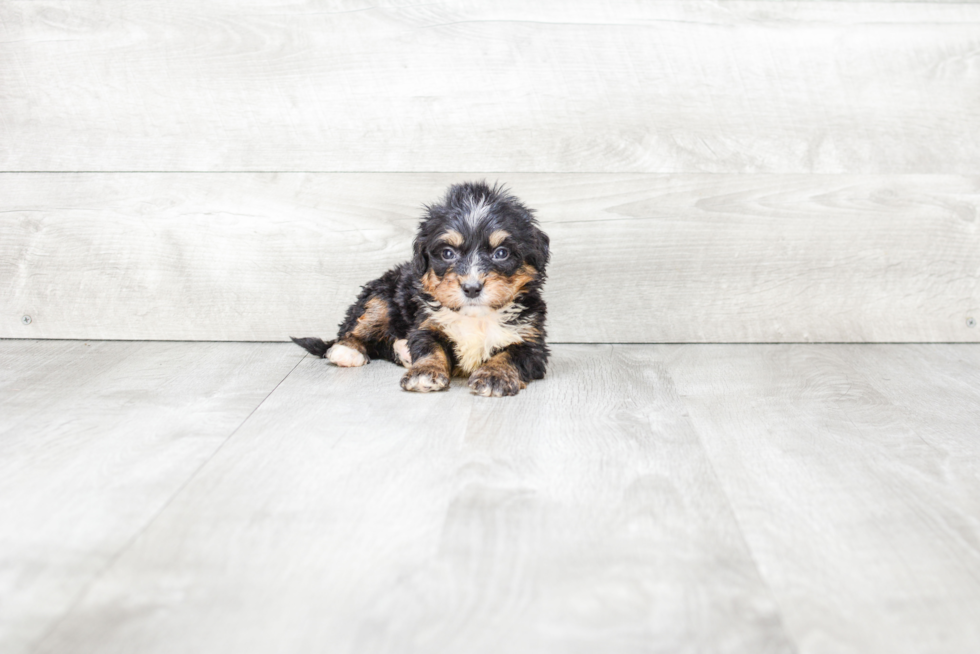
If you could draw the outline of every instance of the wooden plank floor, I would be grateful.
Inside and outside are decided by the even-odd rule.
[[[556,345],[549,375],[514,399],[475,399],[459,382],[447,393],[419,397],[398,390],[399,369],[381,362],[356,370],[339,370],[286,344],[36,341],[0,340],[0,652],[144,652],[977,652],[980,638],[980,345]]]

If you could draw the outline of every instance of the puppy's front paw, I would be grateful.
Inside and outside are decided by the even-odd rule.
[[[491,368],[485,366],[472,373],[467,383],[473,394],[486,397],[514,396],[522,389],[526,387],[525,383],[521,380],[517,371],[509,367],[495,366]]]
[[[420,369],[409,370],[401,379],[401,386],[405,391],[422,392],[429,392],[445,390],[449,388],[450,380],[448,375],[443,372],[424,368]]]

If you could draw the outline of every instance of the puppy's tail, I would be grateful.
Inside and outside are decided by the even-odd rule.
[[[313,337],[305,338],[300,338],[290,337],[292,341],[310,353],[318,357],[323,358],[332,345],[335,343],[335,340],[325,342],[321,339]]]

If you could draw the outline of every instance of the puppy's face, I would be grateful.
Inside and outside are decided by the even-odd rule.
[[[462,184],[451,187],[443,203],[428,207],[428,214],[421,224],[415,243],[414,266],[422,281],[422,288],[444,307],[465,313],[475,313],[499,309],[511,303],[525,286],[537,280],[543,280],[549,256],[549,239],[538,227],[530,210],[501,189],[483,184]]]

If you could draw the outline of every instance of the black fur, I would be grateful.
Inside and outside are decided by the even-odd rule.
[[[312,354],[318,357],[323,358],[335,341],[325,342],[321,339],[313,337],[301,338],[290,337],[292,341]]]
[[[504,325],[521,327],[524,341],[491,351],[491,357],[506,351],[509,368],[499,362],[492,375],[489,366],[480,379],[480,389],[490,388],[497,395],[516,394],[517,377],[522,385],[544,376],[549,354],[545,341],[546,306],[541,296],[550,254],[548,236],[541,231],[531,211],[503,188],[480,182],[452,185],[441,202],[426,207],[413,244],[413,258],[365,285],[340,325],[337,338],[326,342],[318,338],[291,339],[312,354],[323,358],[337,342],[358,350],[367,358],[381,358],[400,364],[394,342],[406,338],[413,365],[401,384],[411,390],[420,390],[415,377],[424,373],[419,362],[442,351],[452,371],[459,373],[456,342],[429,319],[438,310],[466,311],[468,299],[454,309],[455,294],[447,304],[438,300],[423,282],[428,272],[440,281],[458,278],[487,282],[490,276],[500,281],[498,288],[520,288],[510,304],[516,308]],[[448,247],[444,239],[449,230],[458,232],[464,240],[458,247]],[[502,244],[491,248],[488,238],[500,229],[510,234]],[[446,249],[456,250],[455,259],[446,259]],[[497,380],[503,375],[512,377],[508,382]],[[473,303],[485,302],[481,294]]]

